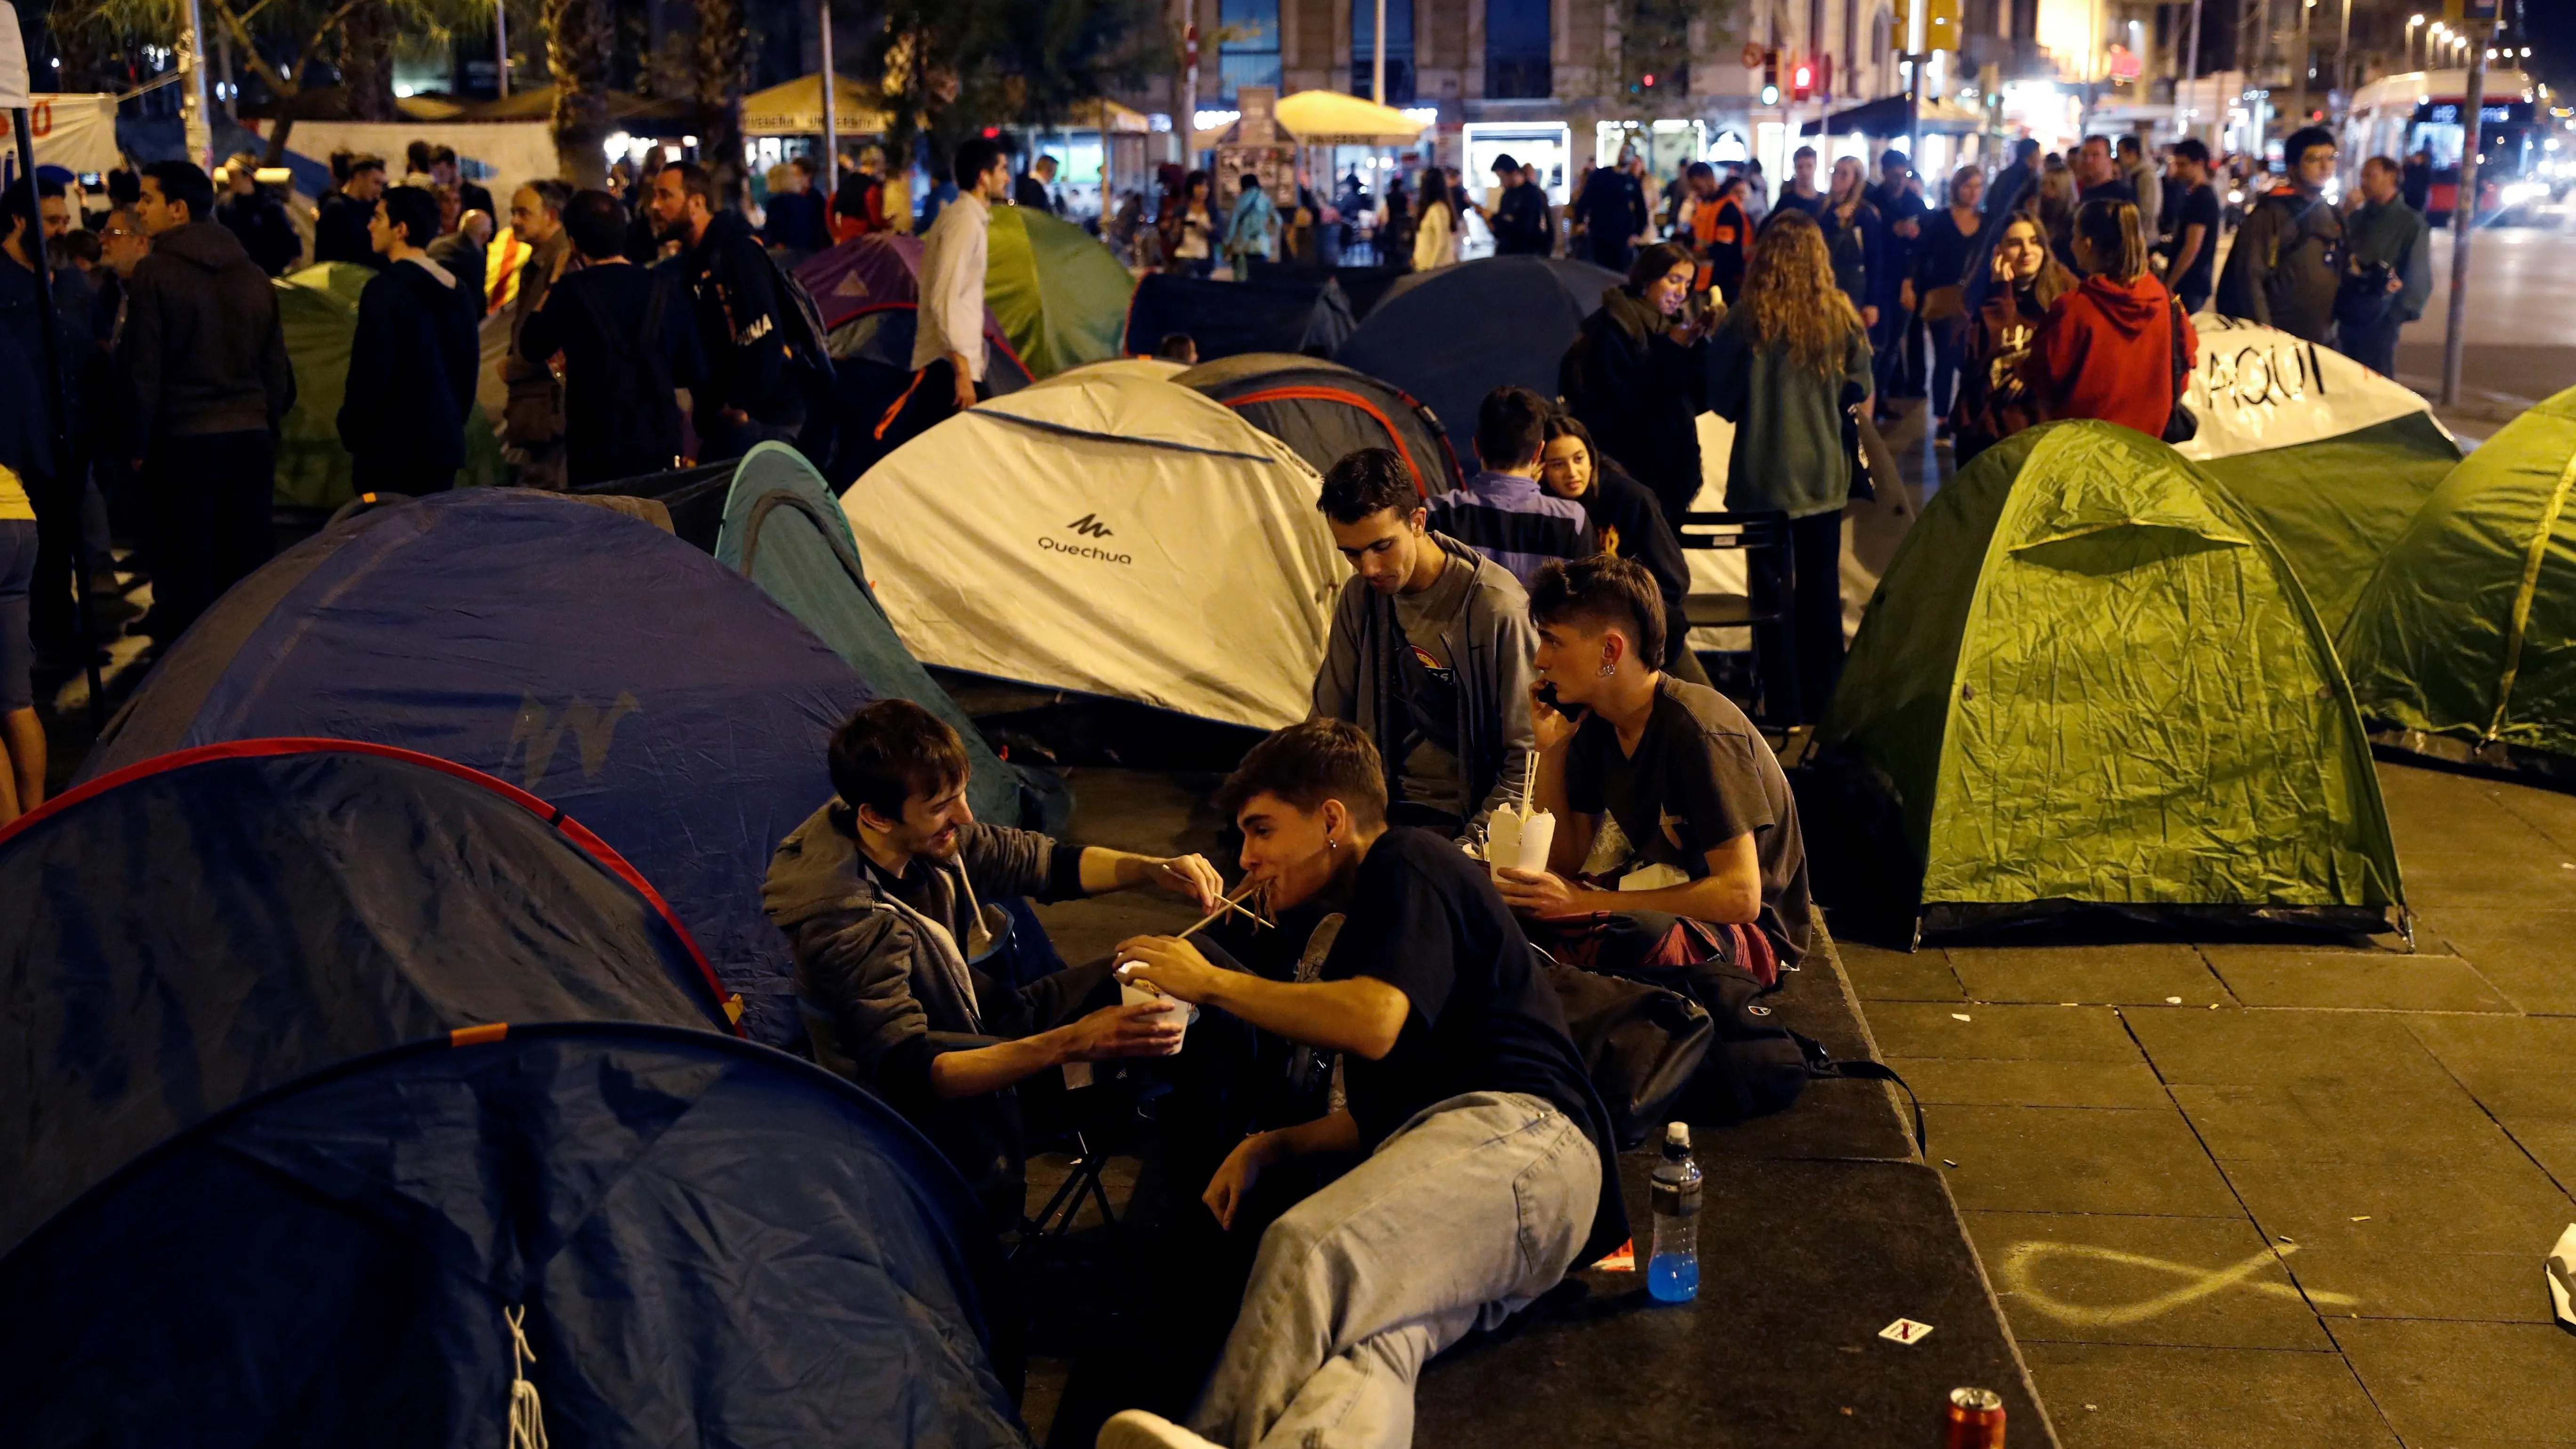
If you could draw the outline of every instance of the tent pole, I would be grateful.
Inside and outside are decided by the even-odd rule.
[[[827,207],[838,181],[837,119],[836,107],[837,90],[832,19],[830,0],[817,0],[822,95],[821,116],[823,157],[820,172]]]
[[[56,508],[71,541],[76,618],[89,695],[88,708],[93,735],[103,732],[106,721],[102,676],[97,660],[97,638],[88,590],[91,568],[81,525],[84,474],[75,457],[68,430],[68,397],[51,270],[46,256],[40,221],[30,220],[21,239],[35,276],[47,391],[52,413],[51,440],[55,462]],[[27,217],[40,218],[41,210],[29,110],[21,106],[11,112]]]

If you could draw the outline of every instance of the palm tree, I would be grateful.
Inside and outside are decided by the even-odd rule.
[[[695,92],[702,164],[714,175],[719,203],[740,206],[746,199],[741,103],[748,62],[748,35],[741,0],[694,0],[697,24]]]
[[[555,88],[550,134],[557,150],[561,178],[574,186],[596,188],[605,185],[607,165],[603,144],[609,132],[606,79],[613,38],[610,12],[606,0],[545,0],[544,21],[547,37],[547,60]]]

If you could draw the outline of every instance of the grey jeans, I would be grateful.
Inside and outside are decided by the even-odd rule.
[[[1468,1093],[1434,1105],[1389,1136],[1368,1159],[1282,1216],[1264,1235],[1242,1308],[1191,1425],[1199,1434],[1236,1449],[1360,1449],[1411,1444],[1416,1379],[1424,1362],[1477,1326],[1494,1326],[1560,1282],[1590,1230],[1602,1186],[1599,1154],[1578,1125],[1542,1098],[1515,1093]]]

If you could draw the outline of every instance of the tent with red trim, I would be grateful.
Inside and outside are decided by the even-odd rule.
[[[1369,447],[1392,448],[1402,457],[1424,497],[1451,490],[1462,481],[1458,459],[1440,422],[1430,409],[1396,386],[1338,363],[1282,352],[1255,352],[1204,363],[1172,379],[1223,404],[1288,446],[1321,475],[1348,453]]]
[[[625,858],[558,809],[489,775],[411,751],[341,741],[278,739],[204,746],[146,761],[79,786],[0,831],[0,997],[13,1003],[0,1017],[0,1131],[0,1255],[74,1198],[150,1148],[238,1101],[357,1056],[468,1027],[507,1021],[628,1020],[731,1033],[713,974],[688,933]]]
[[[499,776],[572,815],[625,855],[669,902],[747,1012],[744,1025],[757,1040],[784,1046],[803,1037],[786,942],[762,910],[759,890],[775,845],[831,793],[823,749],[832,730],[874,693],[843,660],[755,584],[661,528],[609,509],[534,491],[477,489],[440,494],[347,517],[237,584],[169,650],[89,756],[89,777],[200,744],[279,736],[355,739],[413,749]]]
[[[827,328],[826,345],[835,362],[834,399],[828,433],[810,429],[803,443],[824,463],[822,472],[837,487],[844,487],[889,451],[876,436],[879,425],[903,398],[913,379],[912,357],[917,333],[920,238],[873,232],[818,253],[796,268],[796,275],[814,297]],[[988,358],[985,385],[994,396],[1006,395],[1030,384],[1031,371],[1014,349],[1006,331],[988,306],[983,316]]]

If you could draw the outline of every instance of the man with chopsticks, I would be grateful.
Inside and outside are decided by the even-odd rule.
[[[1228,1142],[1222,1123],[1195,1119],[1226,1111],[1222,1061],[1243,1034],[1208,1021],[1186,1031],[1179,1015],[1153,1003],[1123,1005],[1107,960],[1065,969],[1014,989],[979,969],[1012,929],[1001,901],[1025,895],[1046,903],[1149,885],[1215,910],[1225,907],[1217,870],[1198,854],[1161,858],[1058,842],[1047,835],[978,822],[966,802],[969,763],[955,730],[918,704],[892,697],[863,707],[834,735],[828,750],[835,797],[791,833],[775,853],[763,890],[765,910],[788,936],[817,1061],[876,1091],[924,1131],[976,1189],[999,1231],[1020,1225],[1025,1193],[1020,1083],[1051,1092],[1089,1078],[1084,1064],[1181,1055],[1171,1071],[1186,1080],[1167,1119],[1168,1131]]]

